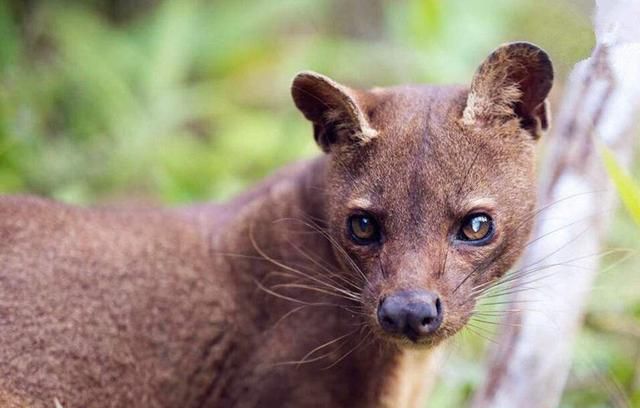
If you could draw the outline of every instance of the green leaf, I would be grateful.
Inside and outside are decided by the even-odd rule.
[[[601,146],[601,151],[605,167],[618,192],[623,204],[638,226],[640,226],[640,185],[634,181],[628,173],[621,167],[612,151],[605,146]]]

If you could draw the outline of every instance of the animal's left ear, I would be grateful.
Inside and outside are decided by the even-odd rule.
[[[522,42],[504,44],[492,52],[477,70],[473,79],[463,116],[464,123],[482,126],[489,126],[505,122],[514,118],[519,119],[522,128],[529,132],[535,139],[539,138],[542,132],[547,129],[549,124],[548,109],[546,99],[553,83],[553,67],[548,55],[544,50],[530,43]]]

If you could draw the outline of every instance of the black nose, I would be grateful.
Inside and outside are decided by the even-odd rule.
[[[386,332],[394,334],[401,334],[416,342],[422,338],[436,331],[442,322],[443,315],[441,302],[438,296],[434,292],[413,290],[411,291],[402,291],[386,297],[379,305],[377,313],[379,324]]]

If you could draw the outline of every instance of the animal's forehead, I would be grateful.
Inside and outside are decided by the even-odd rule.
[[[518,143],[505,143],[504,139],[487,130],[481,132],[464,127],[460,121],[468,92],[464,87],[417,86],[376,90],[378,105],[369,111],[372,126],[378,131],[378,136],[348,160],[350,192],[354,197],[367,196],[386,202],[390,199],[418,203],[437,200],[452,207],[460,202],[474,197],[473,191],[483,191],[490,195],[495,184],[487,180],[497,180],[506,174],[517,175],[519,166],[526,166],[530,152]]]
[[[427,176],[452,166],[463,157],[470,148],[472,142],[461,126],[460,122],[468,91],[461,87],[413,86],[377,90],[379,103],[370,112],[371,125],[378,131],[378,137],[366,148],[368,159],[363,164],[375,173],[381,172],[388,175],[393,174],[395,178],[401,173]]]
[[[468,92],[466,88],[459,86],[425,86],[407,86],[376,89],[372,91],[376,97],[368,110],[369,117],[372,127],[383,133],[396,134],[414,134],[429,127],[435,129],[455,126],[462,114]]]

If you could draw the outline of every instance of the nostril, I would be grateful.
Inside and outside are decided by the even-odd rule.
[[[402,311],[398,304],[392,300],[394,299],[382,298],[379,303],[377,314],[378,320],[383,330],[392,333],[394,333],[401,329],[399,326],[402,325],[404,320],[402,315]]]
[[[394,325],[394,323],[393,319],[388,316],[384,316],[382,320],[384,321],[382,322],[390,327]]]
[[[441,316],[442,315],[442,311],[441,302],[439,298],[437,298],[435,302],[436,312],[437,316]]]
[[[422,336],[430,334],[436,331],[439,327],[442,321],[442,303],[438,297],[434,296],[431,300],[426,300],[420,303],[416,303],[412,311],[413,317],[408,318],[410,320],[412,329],[417,333]]]

